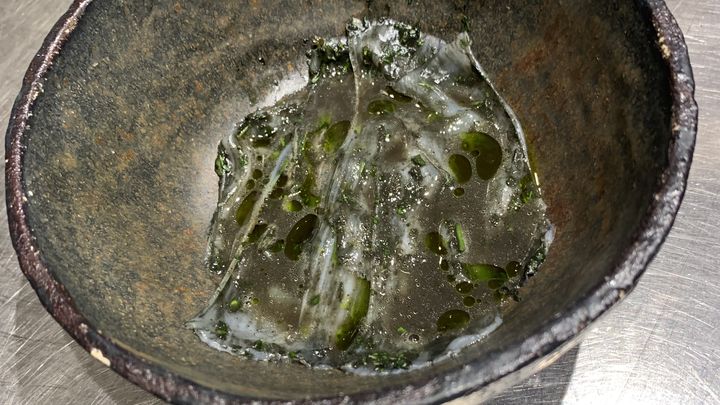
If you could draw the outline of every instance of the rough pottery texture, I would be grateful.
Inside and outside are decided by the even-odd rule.
[[[669,230],[683,194],[695,137],[696,114],[691,73],[681,35],[662,1],[604,2],[585,0],[565,6],[549,1],[520,2],[332,1],[311,6],[294,2],[189,2],[128,0],[120,2],[77,1],[53,30],[31,66],[13,112],[7,136],[7,197],[11,234],[23,268],[45,306],[82,345],[121,374],[163,398],[179,402],[315,399],[394,402],[399,399],[436,402],[480,389],[490,394],[548,362],[542,357],[567,346],[580,331],[631,289]],[[217,352],[200,343],[184,323],[197,313],[218,281],[203,265],[208,228],[217,196],[217,179],[212,169],[217,144],[249,111],[274,102],[287,83],[303,81],[306,38],[340,35],[349,17],[387,17],[418,24],[421,30],[448,40],[467,27],[479,61],[523,125],[556,236],[544,267],[523,289],[521,302],[506,309],[504,324],[486,340],[449,361],[408,373],[369,377],[248,361]]]

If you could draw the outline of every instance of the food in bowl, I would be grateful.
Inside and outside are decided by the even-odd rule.
[[[489,83],[471,51],[469,35],[462,33],[449,43],[394,20],[351,21],[345,38],[314,39],[309,53],[309,81],[305,88],[247,116],[236,131],[221,142],[214,166],[219,177],[219,201],[210,232],[209,267],[224,276],[208,307],[190,324],[204,342],[220,350],[260,360],[300,362],[309,366],[334,367],[356,372],[399,370],[422,366],[482,339],[502,322],[500,307],[505,300],[518,300],[518,287],[538,270],[553,236],[538,184],[529,163],[522,131],[510,108]]]

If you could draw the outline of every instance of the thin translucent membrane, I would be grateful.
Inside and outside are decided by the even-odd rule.
[[[472,54],[469,37],[463,33],[449,44],[405,24],[385,20],[377,22],[352,21],[345,39],[317,39],[308,54],[310,79],[306,88],[246,117],[237,132],[222,141],[215,167],[220,177],[220,197],[210,233],[209,266],[225,276],[206,309],[189,323],[203,341],[215,348],[259,360],[292,361],[307,365],[336,367],[359,372],[388,371],[420,366],[479,341],[501,323],[500,307],[505,300],[518,299],[519,285],[541,265],[552,235],[536,179],[530,168],[522,133],[516,119],[485,77]]]

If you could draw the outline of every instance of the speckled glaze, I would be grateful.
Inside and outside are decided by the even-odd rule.
[[[229,403],[248,401],[399,402],[439,402],[477,390],[487,397],[552,361],[596,318],[629,292],[667,235],[682,198],[694,146],[697,118],[692,75],[683,38],[663,1],[580,1],[562,5],[550,1],[472,2],[396,1],[260,2],[189,2],[128,0],[115,2],[76,1],[51,32],[30,67],[13,110],[6,138],[7,207],[11,234],[23,270],[46,308],[90,353],[133,382],[172,402]],[[213,163],[217,142],[246,114],[281,91],[274,82],[303,73],[304,38],[339,35],[350,16],[388,17],[419,24],[422,31],[449,39],[469,23],[475,54],[522,123],[557,234],[543,271],[524,288],[522,302],[508,309],[505,323],[484,342],[465,351],[456,358],[419,371],[380,377],[365,377],[293,366],[249,362],[215,351],[200,343],[182,324],[197,313],[218,281],[201,263],[217,191]]]

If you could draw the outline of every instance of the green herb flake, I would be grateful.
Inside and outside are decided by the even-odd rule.
[[[408,103],[413,100],[412,99],[412,98],[408,96],[397,91],[391,87],[387,86],[384,91],[387,96],[393,100],[400,103]]]
[[[231,171],[231,166],[224,148],[220,147],[218,151],[218,154],[215,161],[215,166],[214,164],[216,174],[221,178]]]
[[[292,199],[286,199],[283,203],[283,209],[287,212],[297,212],[302,210],[303,206],[301,202],[297,200]]]
[[[465,151],[476,157],[476,169],[478,177],[484,180],[488,180],[494,177],[502,162],[502,149],[499,143],[489,135],[481,132],[468,132],[462,134],[460,138],[461,142],[461,148]]]
[[[419,167],[422,167],[426,165],[427,164],[425,160],[422,156],[423,155],[416,155],[411,158],[411,162],[415,165]]]

